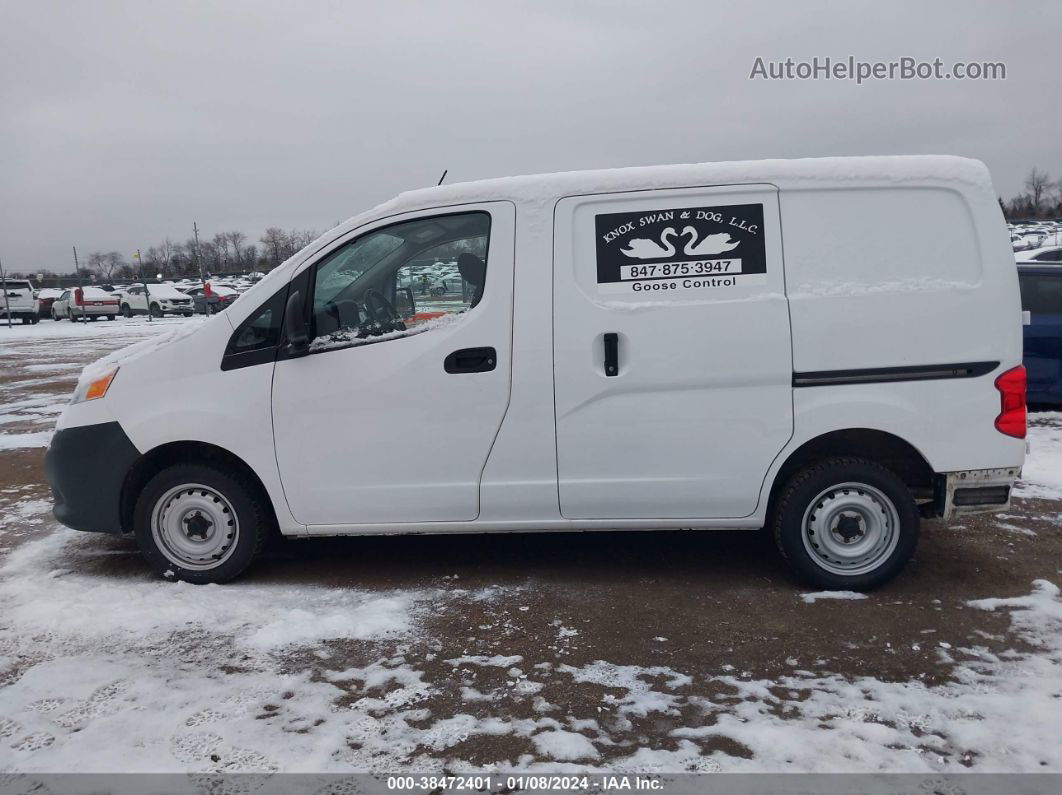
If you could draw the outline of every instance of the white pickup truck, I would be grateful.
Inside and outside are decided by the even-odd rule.
[[[24,324],[35,324],[39,321],[38,314],[39,304],[32,285],[29,281],[21,280],[9,280],[5,279],[0,287],[0,317],[6,317],[9,313],[12,319],[19,319]]]

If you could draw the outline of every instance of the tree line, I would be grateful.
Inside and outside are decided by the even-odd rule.
[[[165,278],[195,277],[201,273],[221,273],[267,271],[275,267],[319,236],[318,231],[293,229],[286,231],[278,227],[269,227],[256,243],[249,243],[246,234],[239,231],[220,232],[211,237],[189,238],[183,243],[167,238],[157,245],[141,250],[139,264],[133,255],[127,256],[118,251],[95,251],[83,256],[79,263],[82,277],[104,282],[145,277],[153,278],[159,273]],[[35,278],[37,273],[42,273],[46,279],[65,274],[46,269],[31,273],[10,272],[9,278]]]
[[[1024,192],[1012,198],[1009,202],[1000,197],[999,202],[1007,221],[1055,218],[1062,218],[1062,179],[1053,180],[1048,172],[1033,167],[1026,178],[1024,185]]]

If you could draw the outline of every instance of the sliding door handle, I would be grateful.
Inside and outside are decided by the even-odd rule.
[[[606,333],[603,335],[604,347],[604,367],[605,375],[610,377],[618,375],[618,333]]]
[[[457,350],[448,355],[444,361],[444,368],[447,373],[454,374],[487,372],[495,370],[497,359],[496,350],[492,347],[478,347]]]

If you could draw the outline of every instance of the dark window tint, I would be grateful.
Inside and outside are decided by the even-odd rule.
[[[1049,274],[1019,274],[1019,280],[1021,292],[1022,308],[1034,314],[1062,314],[1062,271],[1057,276]]]
[[[1034,257],[1035,261],[1048,262],[1058,262],[1062,261],[1062,249],[1053,251],[1043,252]]]
[[[274,347],[278,344],[284,303],[287,290],[285,286],[264,303],[261,307],[239,325],[230,339],[226,355],[245,353]]]

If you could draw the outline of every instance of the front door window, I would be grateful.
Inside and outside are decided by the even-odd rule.
[[[478,304],[485,286],[490,216],[482,211],[410,220],[375,230],[335,250],[317,265],[314,275],[311,353],[315,353],[405,337],[457,323]]]

